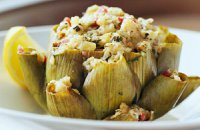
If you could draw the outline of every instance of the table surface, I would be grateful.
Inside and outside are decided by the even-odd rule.
[[[104,0],[98,1],[84,0],[84,2],[77,0],[58,1],[36,0],[30,0],[30,4],[28,4],[27,0],[22,0],[16,1],[8,0],[4,6],[7,7],[10,3],[10,10],[5,11],[1,13],[1,9],[3,4],[1,4],[0,13],[0,30],[5,30],[13,26],[19,25],[32,26],[45,25],[49,25],[58,23],[66,16],[71,16],[78,15],[80,16],[85,9],[89,6],[95,4],[101,5],[116,6],[121,7],[124,11],[134,15],[135,16],[141,16],[146,18],[151,17],[155,19],[155,23],[167,26],[187,29],[200,31],[200,0],[183,0],[179,1],[169,0],[165,1],[155,0],[151,0],[151,2],[148,0],[131,0],[133,1],[127,0],[117,0],[119,1],[111,0],[108,1]],[[12,5],[16,2],[16,7]],[[36,2],[32,5],[31,2]],[[20,5],[21,2],[21,7]]]

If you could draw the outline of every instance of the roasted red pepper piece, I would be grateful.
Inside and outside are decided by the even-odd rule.
[[[122,23],[123,22],[123,18],[122,17],[118,17],[119,22]]]
[[[64,21],[66,21],[69,25],[70,27],[71,25],[71,21],[69,17],[65,17]]]
[[[171,72],[168,68],[168,70],[162,72],[162,76],[163,75],[167,77],[170,77],[171,76]]]

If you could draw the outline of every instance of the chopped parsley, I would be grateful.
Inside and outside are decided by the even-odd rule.
[[[138,56],[134,58],[129,60],[129,61],[126,62],[129,64],[133,62],[137,62],[141,56]]]
[[[97,44],[101,41],[99,38],[98,40],[95,40],[91,41]]]
[[[81,30],[79,26],[75,26],[73,29],[77,32]]]
[[[114,36],[112,39],[113,41],[120,42],[122,41],[122,37],[120,36]]]
[[[145,37],[146,39],[149,35],[149,33],[145,33]]]

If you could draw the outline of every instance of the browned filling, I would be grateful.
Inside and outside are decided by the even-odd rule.
[[[169,77],[178,81],[186,81],[187,80],[187,76],[185,74],[181,73],[180,73],[175,70],[167,69],[169,70],[167,70],[163,72],[162,71],[162,75],[167,76],[165,77]]]
[[[116,110],[115,114],[105,119],[107,120],[111,120],[126,121],[145,121],[152,120],[153,118],[153,112],[151,111],[146,110],[136,105],[134,105],[130,107],[124,103],[121,103],[120,108]]]

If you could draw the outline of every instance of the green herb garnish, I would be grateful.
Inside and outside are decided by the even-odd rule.
[[[114,36],[112,39],[113,41],[120,42],[122,41],[122,37],[120,36]]]
[[[99,38],[98,40],[95,40],[91,41],[97,44],[101,41]]]
[[[138,56],[132,59],[127,61],[128,65],[129,64],[133,62],[137,62],[141,56]]]
[[[77,32],[81,30],[79,26],[75,26],[73,29]]]

